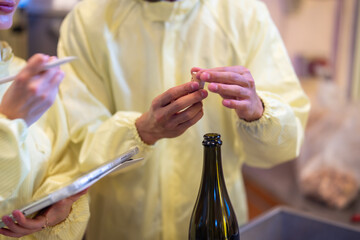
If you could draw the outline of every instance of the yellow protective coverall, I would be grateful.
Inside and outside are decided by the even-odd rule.
[[[84,171],[114,157],[134,145],[139,145],[146,160],[135,168],[125,169],[101,181],[90,190],[91,201],[90,205],[91,217],[87,233],[87,240],[108,239],[141,239],[168,240],[187,239],[190,218],[200,185],[203,161],[203,149],[201,144],[204,133],[215,132],[222,134],[222,149],[223,169],[229,194],[240,225],[247,220],[246,200],[240,166],[245,163],[259,167],[269,167],[296,157],[301,145],[309,109],[309,102],[299,83],[278,32],[272,21],[264,4],[255,0],[185,0],[174,2],[158,2],[152,3],[141,0],[86,0],[79,3],[63,22],[58,49],[59,56],[77,55],[79,60],[63,67],[67,75],[60,88],[68,118],[72,143],[75,147],[82,144],[79,160]],[[248,122],[238,119],[235,111],[223,107],[221,97],[211,93],[204,101],[204,117],[178,138],[160,140],[152,147],[141,142],[134,123],[139,116],[148,110],[153,99],[170,88],[191,81],[190,69],[194,66],[207,68],[240,65],[249,68],[255,80],[257,91],[265,106],[264,114],[258,121]]]
[[[77,163],[74,156],[74,152],[66,148],[69,142],[69,136],[67,129],[65,114],[62,104],[58,98],[50,109],[35,123],[29,127],[23,119],[8,120],[5,115],[0,115],[0,216],[9,214],[14,210],[20,208],[34,200],[44,196],[70,180],[77,176],[78,172]],[[81,240],[84,233],[89,216],[88,200],[88,196],[84,195],[73,204],[70,214],[65,221],[53,227],[49,227],[39,232],[20,238],[28,240],[36,239],[53,240],[57,239],[62,240]],[[0,77],[16,74],[21,68],[25,66],[25,61],[18,58],[14,57],[10,46],[2,41],[0,48],[2,54],[0,64]],[[0,99],[1,99],[11,83],[8,83],[0,85]],[[14,239],[0,235],[0,239]]]

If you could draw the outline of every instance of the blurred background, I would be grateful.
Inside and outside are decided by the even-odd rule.
[[[290,57],[300,81],[312,104],[312,108],[306,132],[305,143],[299,158],[270,169],[258,169],[245,166],[243,170],[248,197],[249,215],[251,219],[275,206],[286,205],[348,224],[360,226],[360,198],[358,193],[360,168],[360,158],[358,138],[359,106],[357,102],[360,96],[360,0],[262,0],[267,6],[288,50]],[[0,39],[10,42],[16,55],[25,59],[38,52],[56,55],[56,48],[60,24],[65,16],[80,0],[21,0],[12,29],[0,32]]]

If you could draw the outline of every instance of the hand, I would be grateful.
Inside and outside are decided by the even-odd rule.
[[[38,214],[35,218],[31,219],[26,218],[19,210],[15,210],[12,214],[17,222],[16,224],[9,216],[3,216],[2,220],[6,225],[8,229],[4,228],[0,229],[0,234],[10,237],[15,237],[17,238],[32,234],[42,230],[46,227],[54,226],[60,223],[66,219],[70,213],[73,203],[79,199],[83,195],[87,193],[87,189],[79,193],[68,198],[62,200],[54,204],[45,210],[45,212],[41,214]]]
[[[29,126],[39,119],[50,107],[53,103],[58,92],[58,87],[64,76],[64,74],[58,67],[50,69],[46,71],[42,71],[44,64],[55,59],[55,57],[49,58],[51,57],[40,54],[35,54],[28,62],[25,68],[19,73],[14,81],[6,92],[0,105],[0,113],[4,114],[9,119],[15,119],[19,118],[24,119]]]
[[[135,124],[139,134],[143,141],[148,144],[151,145],[160,139],[165,138],[173,138],[178,136],[185,132],[190,127],[200,120],[203,115],[202,102],[200,102],[208,96],[207,90],[199,89],[199,84],[196,82],[189,82],[182,85],[171,88],[164,93],[160,95],[153,100],[149,111],[145,113],[137,119]]]
[[[255,82],[249,70],[241,66],[233,66],[231,67],[222,67],[209,69],[193,68],[192,67],[191,72],[197,72],[196,78],[202,81],[209,82],[208,89],[210,91],[219,94],[223,98],[222,102],[224,106],[235,110],[239,118],[243,119],[249,122],[257,120],[262,116],[264,109],[262,102],[256,92],[255,86]]]

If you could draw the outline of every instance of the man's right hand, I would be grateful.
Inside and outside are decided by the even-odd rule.
[[[202,89],[199,89],[199,84],[196,82],[189,82],[172,88],[160,95],[153,100],[149,111],[140,116],[136,121],[135,125],[141,138],[146,144],[153,145],[160,139],[165,138],[173,138],[179,136],[201,119],[203,115],[202,100],[206,98],[208,94],[206,90]]]
[[[25,68],[19,73],[14,81],[6,92],[0,104],[0,113],[4,114],[9,119],[23,118],[29,126],[39,119],[50,107],[54,102],[58,92],[58,88],[64,76],[64,74],[59,67],[53,68],[46,71],[42,71],[44,64],[56,58],[40,54],[35,54],[28,62]]]

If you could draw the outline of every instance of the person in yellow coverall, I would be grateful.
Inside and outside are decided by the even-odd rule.
[[[241,170],[243,164],[259,167],[268,167],[295,158],[299,153],[310,104],[295,74],[280,36],[264,4],[256,0],[191,0],[150,2],[142,0],[84,0],[77,5],[64,21],[60,31],[58,50],[59,56],[78,56],[79,60],[63,67],[67,75],[60,87],[60,94],[64,102],[73,146],[82,146],[79,156],[82,172],[116,156],[134,145],[140,146],[145,160],[138,166],[122,170],[94,185],[90,192],[90,208],[91,216],[86,235],[88,240],[108,239],[137,239],[168,240],[187,239],[190,218],[200,185],[203,160],[203,148],[201,144],[204,134],[210,132],[220,133],[223,141],[222,149],[223,169],[227,188],[240,225],[247,221],[247,206]],[[204,89],[199,89],[198,82],[190,82],[191,72],[197,72],[197,79],[207,82]]]
[[[33,218],[26,218],[18,209],[35,200],[44,196],[78,175],[75,153],[68,149],[69,137],[64,109],[57,94],[59,85],[63,78],[64,74],[58,67],[47,71],[40,71],[46,62],[56,59],[39,53],[32,57],[27,63],[13,55],[11,47],[5,42],[0,42],[0,78],[16,74],[16,79],[12,82],[0,84],[0,216],[7,227],[0,229],[0,239],[10,239],[14,237],[31,240],[35,239],[58,240],[81,240],[84,234],[89,215],[88,197],[82,192],[59,202],[53,205]],[[0,29],[8,29],[12,24],[13,14],[20,0],[11,1],[0,0]],[[8,216],[11,212],[17,222],[15,222]]]

